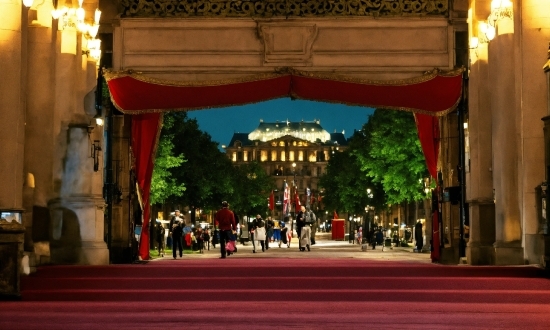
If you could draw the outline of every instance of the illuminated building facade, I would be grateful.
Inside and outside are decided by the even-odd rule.
[[[347,147],[347,141],[343,133],[329,133],[320,126],[320,120],[295,122],[283,121],[284,122],[266,123],[261,120],[259,126],[253,131],[249,133],[235,133],[230,142],[225,148],[227,155],[235,165],[253,161],[258,161],[269,175],[275,178],[276,186],[281,188],[275,198],[277,202],[282,200],[282,190],[285,180],[291,188],[295,178],[295,181],[302,204],[306,206],[307,189],[310,188],[310,197],[319,195],[318,181],[320,176],[325,172],[328,161],[333,153],[344,151]],[[279,208],[276,212],[276,216],[280,214]]]

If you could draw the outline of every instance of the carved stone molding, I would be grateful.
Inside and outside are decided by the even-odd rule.
[[[120,0],[123,8],[122,17],[253,17],[257,18],[282,17],[322,17],[365,16],[448,16],[449,0],[313,0]]]
[[[306,66],[311,65],[312,55],[312,46],[317,34],[317,26],[313,24],[294,22],[296,23],[279,23],[259,23],[258,28],[260,37],[264,47],[264,65],[271,66]]]

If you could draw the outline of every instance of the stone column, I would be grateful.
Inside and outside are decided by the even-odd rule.
[[[89,148],[88,131],[86,126],[70,126],[68,130],[68,143],[60,195],[61,197],[50,201],[49,205],[52,215],[52,237],[51,241],[52,259],[53,263],[73,263],[99,265],[109,263],[109,255],[104,238],[104,226],[103,222],[104,206],[104,201],[101,197],[92,195],[92,183],[94,179],[93,164],[93,159],[89,157]]]
[[[469,169],[466,175],[467,181],[466,199],[469,205],[470,219],[469,238],[466,250],[467,263],[474,265],[487,265],[494,264],[495,220],[493,194],[492,157],[493,150],[492,145],[491,104],[489,86],[488,53],[488,46],[486,42],[480,42],[476,50],[470,50],[470,59],[471,63],[469,85],[469,112],[468,124],[469,146]],[[476,35],[484,41],[482,35]]]
[[[545,76],[541,71],[541,65],[546,55],[550,38],[550,20],[548,20],[548,9],[549,1],[539,1],[527,0],[522,2],[522,11],[521,25],[517,24],[522,31],[521,45],[517,49],[523,59],[521,67],[521,119],[521,146],[520,159],[522,159],[522,172],[520,189],[522,193],[522,217],[523,241],[525,260],[530,264],[540,264],[544,255],[544,238],[542,234],[544,224],[539,222],[539,216],[536,212],[536,204],[535,187],[541,184],[545,177],[545,165],[544,152],[545,148],[542,117],[547,116],[549,110],[547,106],[548,98],[548,86],[545,82]],[[540,60],[532,61],[533,57]],[[546,176],[546,182],[550,179]]]
[[[22,94],[22,59],[22,34],[21,27],[22,5],[20,0],[0,0],[0,42],[1,46],[0,57],[0,68],[3,83],[0,84],[0,122],[3,128],[0,137],[0,154],[2,158],[0,162],[0,209],[21,209],[22,205],[24,138],[25,131],[24,126],[24,104]]]
[[[495,222],[496,240],[494,244],[495,252],[495,264],[504,265],[523,264],[523,250],[521,242],[522,235],[518,178],[518,139],[519,125],[516,114],[521,111],[516,104],[516,62],[513,26],[513,21],[505,19],[498,21],[497,26],[498,35],[489,43],[489,80],[491,89],[492,132],[493,154],[493,180],[495,191]]]
[[[104,238],[104,201],[101,194],[101,171],[94,172],[91,147],[95,140],[101,140],[100,130],[91,121],[93,113],[86,109],[85,100],[95,82],[95,67],[88,62],[82,53],[78,39],[82,36],[69,26],[62,31],[58,30],[55,55],[53,125],[53,193],[48,202],[51,217],[50,230],[51,262],[62,264],[109,264],[109,254]]]

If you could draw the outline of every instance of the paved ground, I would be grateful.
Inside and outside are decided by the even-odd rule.
[[[371,246],[365,251],[361,251],[361,245],[355,244],[351,244],[347,241],[335,241],[330,239],[330,234],[319,234],[316,240],[317,244],[313,245],[310,252],[306,251],[302,252],[298,250],[298,241],[296,237],[292,239],[290,249],[283,244],[279,249],[277,242],[270,243],[270,249],[262,252],[260,247],[256,246],[256,253],[252,253],[252,245],[249,241],[245,245],[237,244],[238,252],[228,258],[309,258],[313,257],[318,258],[351,258],[402,261],[425,263],[431,263],[430,253],[417,253],[413,252],[413,247],[407,247],[391,248],[378,246],[373,251]],[[184,254],[184,258],[218,258],[220,255],[220,249],[218,244],[216,248],[210,247],[210,250],[205,250],[203,254],[196,252]],[[159,260],[173,259],[171,252]]]

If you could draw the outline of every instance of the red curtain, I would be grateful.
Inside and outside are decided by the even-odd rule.
[[[144,219],[140,249],[140,255],[144,260],[149,258],[149,195],[154,156],[162,119],[158,113],[168,111],[189,110],[247,104],[283,97],[288,97],[378,108],[384,108],[414,112],[420,139],[430,175],[436,177],[439,142],[439,128],[437,116],[445,115],[456,108],[461,97],[462,87],[462,69],[445,73],[435,70],[417,78],[394,81],[372,81],[340,77],[336,75],[323,75],[289,69],[285,72],[259,75],[247,78],[210,82],[180,82],[159,80],[133,73],[123,72],[105,72],[104,76],[107,80],[113,104],[123,113],[136,115],[132,123],[132,146],[135,158],[135,167],[139,186],[142,191],[144,207]]]
[[[435,179],[437,179],[437,165],[439,150],[439,118],[432,116],[420,114],[414,114],[419,138],[429,173]]]
[[[141,196],[143,220],[139,248],[139,256],[144,260],[149,259],[149,246],[150,204],[150,188],[154,164],[154,160],[158,138],[162,124],[162,115],[158,113],[142,114],[132,117],[132,153],[134,157],[134,170],[136,174],[139,192]]]
[[[453,72],[443,74],[435,71],[420,77],[398,81],[372,81],[356,79],[347,79],[336,76],[325,76],[301,72],[264,74],[247,78],[213,82],[202,82],[188,83],[156,80],[136,74],[105,73],[113,103],[120,111],[129,114],[136,114],[148,112],[159,112],[179,110],[191,110],[254,103],[281,97],[291,97],[309,100],[321,101],[380,108],[387,108],[434,115],[442,115],[454,109],[460,99],[462,82],[461,69]]]

